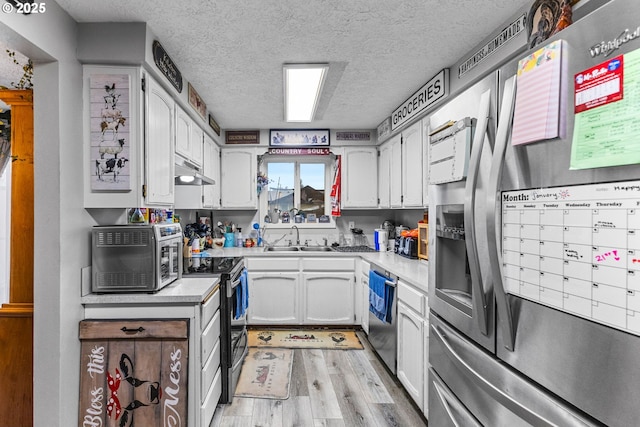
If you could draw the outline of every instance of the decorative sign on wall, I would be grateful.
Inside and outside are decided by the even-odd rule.
[[[180,72],[175,64],[166,52],[160,43],[157,40],[153,42],[152,48],[154,60],[157,67],[175,88],[181,94],[183,87],[183,80]]]
[[[330,137],[328,129],[270,129],[270,136],[269,145],[273,147],[307,147],[330,146]]]
[[[274,155],[327,155],[331,154],[330,148],[269,148],[268,153]]]
[[[260,130],[254,130],[252,131],[225,131],[225,144],[259,144],[260,136]]]
[[[336,133],[336,141],[371,141],[371,132],[367,131],[340,131]]]
[[[394,111],[391,117],[391,122],[392,130],[395,130],[416,116],[423,110],[448,96],[449,88],[449,69],[443,69],[430,80]]]
[[[206,105],[202,99],[189,82],[188,85],[188,95],[189,103],[198,113],[203,119],[206,119]]]
[[[527,14],[523,14],[518,18],[499,32],[496,36],[484,45],[477,51],[462,63],[458,68],[458,79],[466,73],[471,70],[514,38],[519,34],[526,29]]]
[[[379,141],[382,140],[391,134],[391,117],[388,117],[381,123],[377,126],[377,137]]]
[[[89,88],[90,94],[90,159],[91,191],[131,191],[129,159],[130,147],[132,143],[129,130],[130,104],[130,83],[128,74],[95,74],[90,76]]]
[[[215,132],[219,137],[221,130],[219,125],[215,120],[211,114],[209,114],[208,117],[209,125]]]

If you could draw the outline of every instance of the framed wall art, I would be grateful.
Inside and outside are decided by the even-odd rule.
[[[274,147],[328,147],[330,144],[330,134],[329,129],[271,129],[270,131],[269,146]]]
[[[207,119],[206,111],[207,111],[206,105],[202,99],[189,82],[188,85],[188,95],[189,103],[198,113],[203,119]]]
[[[90,163],[89,172],[92,191],[131,191],[130,167],[129,163],[131,142],[130,103],[130,76],[126,74],[91,74],[90,79],[89,97],[90,125]]]

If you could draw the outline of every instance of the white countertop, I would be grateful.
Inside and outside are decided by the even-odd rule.
[[[323,257],[343,257],[360,258],[375,264],[389,272],[399,277],[413,286],[427,293],[428,275],[428,261],[422,260],[409,259],[396,254],[392,252],[343,252],[331,251],[327,252],[321,251],[316,252],[312,251],[295,251],[269,252],[263,247],[244,248],[237,247],[206,249],[205,254],[212,257]]]
[[[178,304],[182,303],[189,304],[198,303],[202,302],[205,298],[215,287],[219,285],[219,276],[212,276],[208,277],[193,277],[183,278],[174,282],[155,293],[122,293],[90,294],[81,298],[82,304],[161,304],[167,303]]]
[[[373,252],[369,253],[360,253],[358,254],[362,259],[375,265],[399,277],[399,278],[424,292],[428,292],[428,261],[424,260],[415,260],[406,258],[391,252]]]

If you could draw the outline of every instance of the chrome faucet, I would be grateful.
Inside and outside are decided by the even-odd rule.
[[[296,230],[296,245],[300,245],[299,230],[297,226],[295,225],[291,227],[291,228]]]

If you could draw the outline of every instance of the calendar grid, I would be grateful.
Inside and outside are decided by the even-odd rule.
[[[635,334],[640,336],[640,220],[637,209],[640,204],[640,181],[585,185],[549,189],[506,192],[502,194],[502,249],[504,282],[506,292],[556,309]]]

